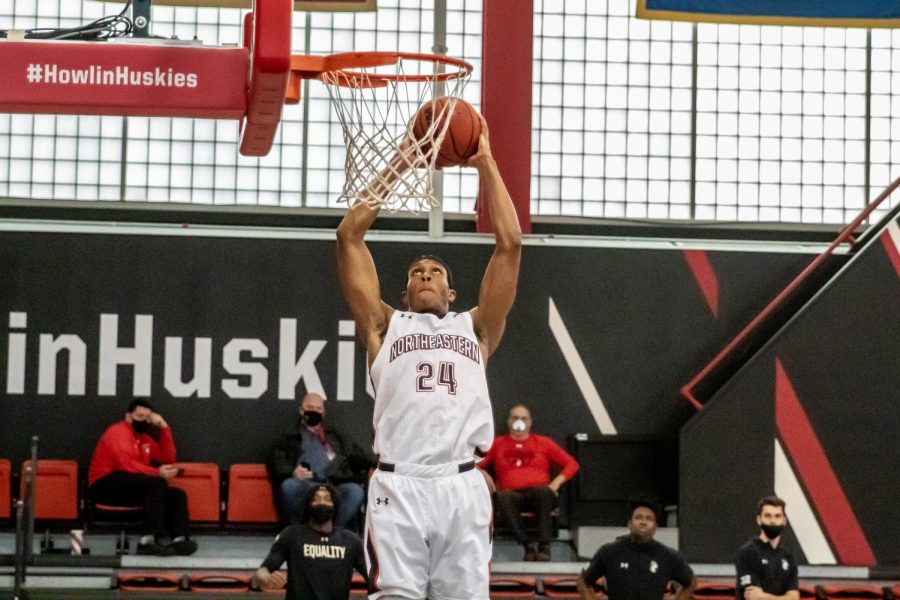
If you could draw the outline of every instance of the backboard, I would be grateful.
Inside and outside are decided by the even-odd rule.
[[[294,0],[294,10],[305,11],[336,12],[351,12],[376,11],[376,0]],[[252,9],[252,0],[152,0],[152,5],[163,6],[206,7]],[[104,0],[106,1],[124,3],[126,0]]]

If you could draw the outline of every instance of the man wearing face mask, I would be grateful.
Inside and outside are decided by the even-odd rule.
[[[285,575],[277,570],[287,561],[286,600],[345,600],[349,598],[351,581],[354,569],[366,578],[366,571],[362,543],[358,535],[334,525],[333,516],[340,512],[340,496],[334,486],[324,483],[311,485],[304,498],[304,521],[287,527],[277,536],[272,548],[253,578],[255,584],[264,589],[279,589],[285,586]]]
[[[290,430],[273,445],[266,462],[271,481],[284,518],[291,522],[303,521],[304,499],[308,490],[317,483],[328,482],[336,486],[340,497],[341,508],[335,516],[335,524],[339,527],[346,527],[358,513],[364,499],[364,485],[368,469],[378,464],[376,457],[325,424],[325,401],[319,394],[309,393],[302,400],[297,421]]]
[[[791,552],[781,547],[781,536],[787,521],[784,500],[775,496],[766,496],[759,501],[756,521],[760,529],[759,535],[752,538],[740,548],[736,560],[737,586],[737,600],[799,600],[798,569],[796,560]]]
[[[659,505],[653,498],[644,497],[633,500],[631,504],[631,515],[628,521],[629,534],[602,546],[596,553],[588,567],[577,577],[576,586],[582,600],[597,600],[593,585],[598,579],[603,578],[606,591],[605,599],[614,600],[663,600],[669,583],[675,583],[674,600],[687,600],[693,598],[695,579],[692,570],[685,560],[674,550],[654,540]]]
[[[176,459],[175,447],[171,430],[162,415],[153,411],[151,403],[144,399],[136,399],[129,404],[123,420],[109,427],[101,437],[93,454],[88,475],[89,495],[95,503],[117,506],[143,506],[145,532],[137,547],[138,554],[166,555],[191,555],[197,550],[197,543],[189,538],[187,500],[184,490],[168,487],[168,481],[177,475],[177,469],[171,465]]]
[[[552,534],[552,511],[559,506],[559,488],[579,470],[578,462],[550,438],[531,433],[532,421],[529,409],[523,405],[516,405],[510,410],[508,420],[509,435],[495,438],[491,448],[485,457],[478,465],[492,490],[497,489],[496,501],[497,511],[509,526],[513,535],[525,549],[524,561],[551,561],[550,546]],[[537,520],[537,539],[529,539],[521,518],[522,511],[533,512]],[[550,463],[560,466],[559,474],[551,480]],[[497,477],[496,486],[486,470],[492,466]]]

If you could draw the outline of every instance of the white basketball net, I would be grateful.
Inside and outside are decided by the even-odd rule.
[[[372,208],[384,207],[391,212],[403,210],[419,213],[439,205],[433,193],[433,175],[439,150],[457,100],[469,78],[468,70],[460,69],[458,74],[442,74],[434,64],[436,72],[420,81],[404,79],[406,68],[433,67],[430,63],[415,59],[400,58],[394,66],[356,69],[352,72],[336,71],[321,73],[320,80],[325,83],[342,127],[347,151],[345,162],[346,179],[340,199],[352,206],[358,202],[364,202]],[[439,96],[450,96],[454,101],[444,103],[440,112],[434,116],[428,130],[417,139],[412,132],[414,118],[422,105]]]

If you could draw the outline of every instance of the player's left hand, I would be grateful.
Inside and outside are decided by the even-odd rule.
[[[747,600],[766,600],[772,597],[763,591],[760,587],[756,586],[749,586],[744,589],[744,598]]]

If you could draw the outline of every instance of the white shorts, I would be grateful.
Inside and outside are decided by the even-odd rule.
[[[394,463],[394,472],[377,469],[369,482],[365,533],[366,563],[370,578],[370,599],[388,596],[435,600],[487,600],[489,596],[490,563],[492,552],[492,505],[489,490],[481,473],[475,468],[460,474],[458,463],[439,465],[419,465],[407,463]]]

